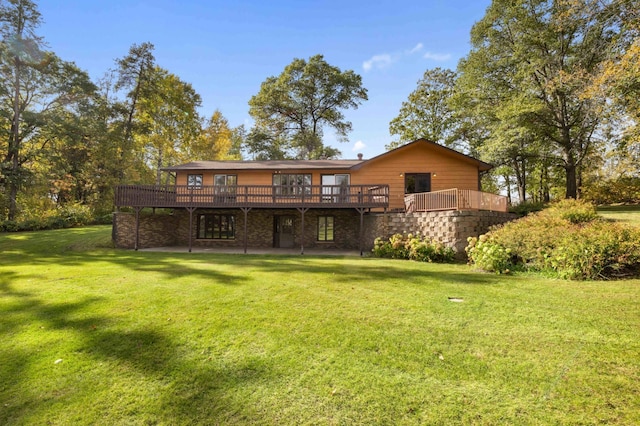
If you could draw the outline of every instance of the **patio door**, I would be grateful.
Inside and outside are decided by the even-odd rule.
[[[334,175],[322,175],[321,177],[323,201],[328,202],[342,202],[347,201],[348,195],[348,187],[350,183],[350,174],[336,174]]]
[[[294,216],[274,216],[274,247],[279,248],[294,248]]]

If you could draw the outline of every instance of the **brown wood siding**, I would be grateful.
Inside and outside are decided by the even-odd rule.
[[[364,164],[357,172],[352,174],[351,184],[364,184],[368,182],[379,182],[389,184],[389,209],[404,209],[404,174],[409,173],[431,173],[431,190],[436,191],[453,188],[477,190],[478,186],[478,165],[463,160],[445,151],[440,152],[432,149],[428,146],[418,144],[402,150],[394,151],[383,157]]]
[[[322,174],[350,174],[350,181],[352,185],[389,184],[389,209],[404,209],[404,174],[409,173],[431,173],[431,191],[437,191],[455,188],[463,190],[477,190],[479,185],[478,174],[478,165],[471,160],[467,161],[452,153],[422,144],[416,144],[389,153],[389,154],[365,163],[358,169],[296,170],[283,170],[281,174],[312,173],[312,185],[320,185]],[[268,170],[252,171],[224,170],[214,171],[177,171],[177,185],[187,185],[187,174],[203,174],[203,186],[214,185],[214,174],[230,174],[237,175],[237,185],[271,185],[274,171]]]
[[[177,185],[187,185],[187,175],[192,174],[203,174],[203,186],[214,185],[214,175],[220,174],[237,175],[237,185],[272,185],[272,177],[275,171],[251,171],[229,170],[217,170],[215,171],[200,171],[196,172],[188,171],[181,171],[177,172]],[[325,170],[287,170],[279,172],[282,174],[312,174],[312,185],[321,185],[321,176],[327,174],[350,174],[352,182],[357,171],[341,169],[337,170],[333,169]],[[364,183],[372,183],[381,184],[385,182],[377,180]]]

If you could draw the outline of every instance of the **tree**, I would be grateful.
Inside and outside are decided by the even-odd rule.
[[[523,122],[534,138],[554,148],[559,165],[564,169],[566,178],[565,197],[578,197],[579,170],[591,149],[600,120],[596,106],[605,100],[585,96],[586,90],[605,59],[613,37],[612,29],[602,17],[607,14],[610,3],[597,0],[494,0],[482,20],[475,24],[471,32],[472,50],[458,68],[467,88],[474,86],[478,88],[472,95],[478,98],[477,105],[490,109],[494,117],[506,116],[512,118],[512,129],[522,128]]]
[[[128,55],[116,61],[118,66],[118,78],[114,88],[118,90],[124,89],[128,91],[126,96],[128,101],[123,107],[123,112],[125,116],[122,126],[123,130],[122,134],[123,140],[122,145],[119,151],[120,169],[119,183],[125,183],[126,177],[126,169],[131,166],[133,149],[134,120],[139,100],[143,97],[153,92],[152,78],[155,66],[155,58],[153,54],[154,45],[148,42],[145,42],[139,45],[133,44],[130,49]]]
[[[201,99],[190,84],[184,82],[175,75],[157,66],[148,75],[149,86],[155,90],[146,92],[137,100],[138,106],[137,117],[138,131],[133,135],[145,154],[145,164],[156,173],[156,184],[161,184],[161,169],[169,163],[181,162],[186,156],[188,148],[200,133],[200,120],[197,109],[201,104]]]
[[[269,77],[262,84],[260,90],[249,102],[251,115],[256,122],[256,126],[250,133],[257,144],[258,153],[269,153],[270,149],[262,149],[261,143],[277,143],[282,146],[275,151],[278,155],[290,152],[295,158],[306,159],[331,158],[340,154],[336,149],[323,146],[323,126],[331,127],[340,141],[345,142],[352,126],[345,118],[342,110],[350,108],[356,109],[362,102],[368,99],[366,89],[362,87],[361,77],[351,70],[343,71],[327,63],[321,54],[305,59],[294,59],[278,77]]]
[[[389,150],[419,138],[424,138],[443,145],[450,146],[455,142],[455,130],[457,122],[453,111],[448,103],[454,92],[456,73],[448,69],[436,68],[425,72],[423,77],[418,82],[418,86],[409,96],[407,101],[403,102],[398,116],[391,121],[389,127],[390,134],[399,136],[399,140],[393,142],[385,147]]]
[[[29,0],[6,0],[0,4],[0,33],[2,37],[0,48],[0,104],[2,109],[3,155],[0,172],[0,183],[8,188],[8,219],[14,219],[18,212],[17,198],[21,185],[25,181],[28,171],[25,165],[34,158],[48,141],[40,136],[41,131],[52,123],[52,117],[93,93],[95,86],[91,83],[87,74],[80,70],[72,63],[62,61],[52,53],[42,50],[42,39],[34,33],[41,21],[40,14],[35,3]]]
[[[221,111],[216,109],[208,121],[200,134],[194,141],[189,148],[189,158],[192,160],[226,160],[237,159],[237,156],[232,153],[234,135],[232,130],[229,126],[228,120],[222,115]]]

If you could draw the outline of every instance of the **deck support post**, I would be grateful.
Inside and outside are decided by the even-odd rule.
[[[360,214],[360,218],[359,239],[359,246],[360,256],[363,256],[363,237],[364,229],[363,216],[366,209],[364,208],[356,208],[356,210]]]
[[[139,220],[140,212],[142,209],[142,207],[136,207],[135,208],[134,207],[136,220],[135,225],[135,237],[134,250],[136,251],[138,250],[139,242]]]
[[[309,208],[307,207],[303,207],[301,208],[297,208],[297,209],[301,214],[301,234],[300,238],[301,248],[301,253],[299,254],[303,255],[304,253],[304,228],[305,230],[304,224],[305,212],[309,210]]]
[[[188,252],[191,253],[192,251],[192,232],[193,216],[193,212],[197,209],[194,207],[187,207],[187,211],[189,212],[189,220],[188,241]]]
[[[244,247],[244,254],[247,254],[247,220],[248,212],[253,208],[249,207],[242,207],[241,209],[244,214],[244,243],[243,241]]]

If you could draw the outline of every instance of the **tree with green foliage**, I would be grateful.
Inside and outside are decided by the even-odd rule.
[[[592,148],[601,117],[597,113],[597,107],[604,99],[585,96],[587,87],[596,75],[607,56],[615,32],[605,19],[612,2],[596,0],[494,0],[482,20],[475,24],[471,32],[472,51],[459,65],[460,78],[468,96],[476,97],[476,107],[488,110],[490,116],[517,132],[526,131],[532,140],[549,145],[553,149],[558,165],[565,170],[565,197],[576,198],[580,192],[578,186],[580,169]],[[491,137],[499,136],[495,131]]]
[[[116,61],[118,77],[114,87],[116,91],[125,90],[127,100],[122,106],[122,113],[124,117],[122,124],[122,142],[118,157],[121,169],[119,179],[122,184],[127,180],[126,171],[133,166],[135,159],[133,155],[135,118],[140,99],[154,92],[153,77],[155,66],[155,58],[153,54],[154,44],[145,42],[139,45],[133,44],[130,49],[128,55]]]
[[[249,100],[250,114],[256,123],[249,136],[249,152],[260,155],[291,156],[301,159],[333,158],[340,154],[339,150],[323,145],[323,130],[325,126],[332,129],[340,141],[345,142],[352,126],[345,118],[342,110],[357,107],[368,98],[366,89],[362,85],[362,77],[351,70],[343,71],[327,63],[322,55],[315,55],[308,60],[294,59],[279,76],[267,78],[262,84],[259,92]],[[277,144],[278,148],[274,150],[264,144]]]
[[[200,119],[197,109],[201,104],[201,99],[190,84],[184,82],[175,75],[156,65],[149,76],[149,85],[155,90],[147,92],[137,100],[138,108],[136,113],[138,126],[137,132],[133,134],[137,143],[134,145],[140,147],[145,156],[144,161],[148,168],[155,172],[156,184],[161,184],[161,169],[169,164],[180,162],[184,160],[189,147],[197,138],[201,132]]]
[[[20,189],[25,182],[29,173],[27,165],[34,160],[49,140],[42,135],[48,126],[55,126],[56,120],[74,105],[92,94],[95,89],[87,74],[79,69],[75,64],[63,61],[51,52],[43,50],[43,40],[34,33],[41,22],[41,17],[35,3],[30,0],[5,0],[0,5],[0,34],[2,38],[0,45],[0,124],[2,156],[0,167],[0,185],[4,186],[8,195],[7,217],[11,220],[15,218],[19,209],[17,200]]]
[[[230,160],[239,159],[239,152],[233,152],[234,138],[234,130],[229,127],[228,121],[217,108],[209,119],[199,135],[188,148],[188,156],[190,160]]]
[[[457,123],[454,110],[448,105],[455,88],[456,73],[448,69],[435,68],[425,72],[417,87],[409,96],[407,101],[403,102],[398,116],[391,121],[389,127],[390,134],[399,136],[399,139],[386,146],[387,151],[419,138],[423,138],[447,146],[452,146],[456,139],[455,131]]]

